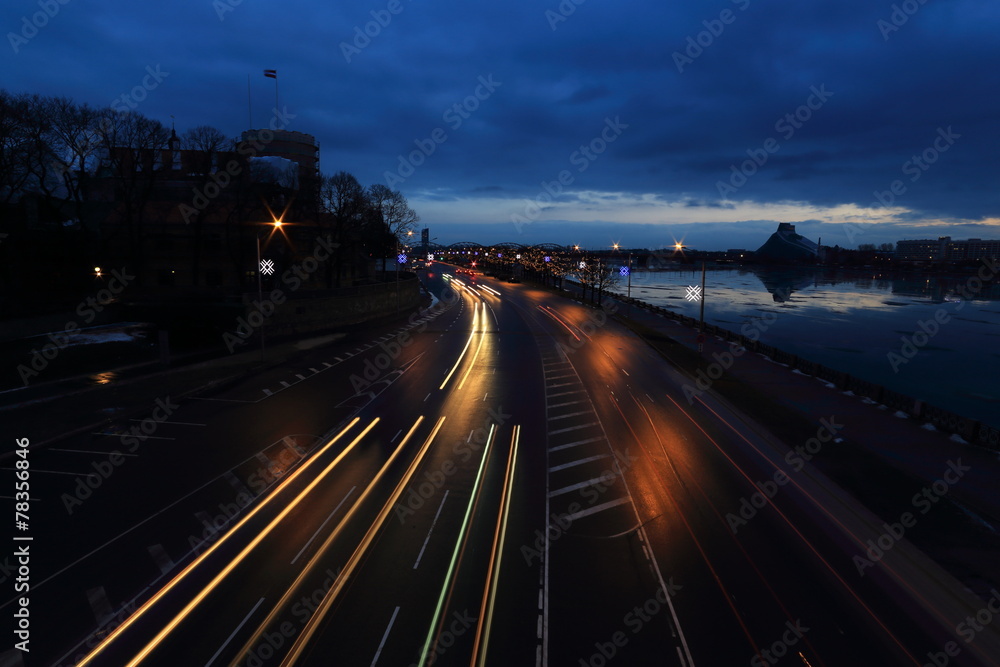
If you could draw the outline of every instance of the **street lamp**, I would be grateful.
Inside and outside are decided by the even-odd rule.
[[[630,300],[631,290],[631,284],[632,262],[632,254],[630,250],[628,254],[627,276],[628,282],[627,292],[627,296]],[[620,247],[619,243],[615,242],[612,247],[616,251],[618,251]]]
[[[256,236],[257,262],[258,292],[258,301],[259,307],[263,304],[262,289],[262,281],[261,274],[263,269],[263,265],[261,253],[261,229],[257,229]],[[260,330],[260,361],[264,363],[265,353],[264,324],[262,318]],[[281,218],[276,218],[270,223],[264,223],[272,225],[273,228],[271,234],[283,225]],[[263,319],[263,313],[261,315]]]

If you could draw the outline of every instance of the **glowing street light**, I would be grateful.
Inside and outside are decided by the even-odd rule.
[[[262,281],[261,276],[264,266],[261,260],[261,248],[260,244],[261,236],[261,232],[258,228],[256,236],[257,258],[258,296],[258,303],[263,304],[262,289]],[[268,224],[273,227],[272,232],[281,227],[283,223],[282,219],[287,209],[282,215],[277,217],[271,212],[272,222],[263,224]],[[265,355],[264,324],[262,320],[260,329],[261,354],[260,359],[263,364]]]

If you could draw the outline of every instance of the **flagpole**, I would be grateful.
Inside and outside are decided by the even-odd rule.
[[[250,74],[248,74],[248,129],[253,129],[252,116],[251,89]]]

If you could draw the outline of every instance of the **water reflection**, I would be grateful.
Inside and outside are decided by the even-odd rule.
[[[755,267],[752,271],[772,296],[772,300],[777,303],[783,303],[788,301],[793,293],[815,286],[818,274],[814,271],[804,272],[791,269],[769,269],[765,267]]]
[[[962,301],[963,294],[976,300],[993,301],[1000,300],[1000,283],[983,283],[973,274],[902,274],[877,271],[869,273],[842,269],[826,268],[789,268],[761,266],[739,271],[740,275],[754,274],[763,284],[775,302],[786,302],[793,293],[807,289],[850,284],[860,290],[886,292],[897,296],[915,297],[937,303]]]
[[[995,381],[1000,374],[1000,283],[982,283],[975,274],[919,274],[825,268],[736,267],[707,272],[704,308],[705,321],[746,335],[747,327],[756,330],[762,342],[967,416],[1000,426],[1000,385]],[[701,270],[645,272],[632,276],[632,296],[697,319],[701,303],[684,300],[686,287],[701,284]],[[920,324],[939,318],[942,324],[903,366],[889,361],[920,328]]]

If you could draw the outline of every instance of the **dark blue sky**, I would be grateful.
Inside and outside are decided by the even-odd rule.
[[[68,96],[100,107],[125,103],[179,130],[207,123],[235,136],[248,125],[247,76],[251,76],[253,124],[264,127],[274,105],[274,85],[262,70],[278,69],[281,105],[293,116],[286,127],[317,136],[323,172],[350,171],[364,184],[382,182],[402,191],[441,243],[463,240],[578,243],[588,246],[658,246],[678,240],[702,249],[760,246],[779,221],[792,222],[808,237],[847,247],[921,237],[1000,237],[1000,67],[1000,4],[987,0],[872,1],[724,0],[688,3],[531,0],[484,3],[370,0],[263,2],[259,0],[180,0],[168,3],[8,0],[0,9],[5,65],[1,86],[9,91]]]

